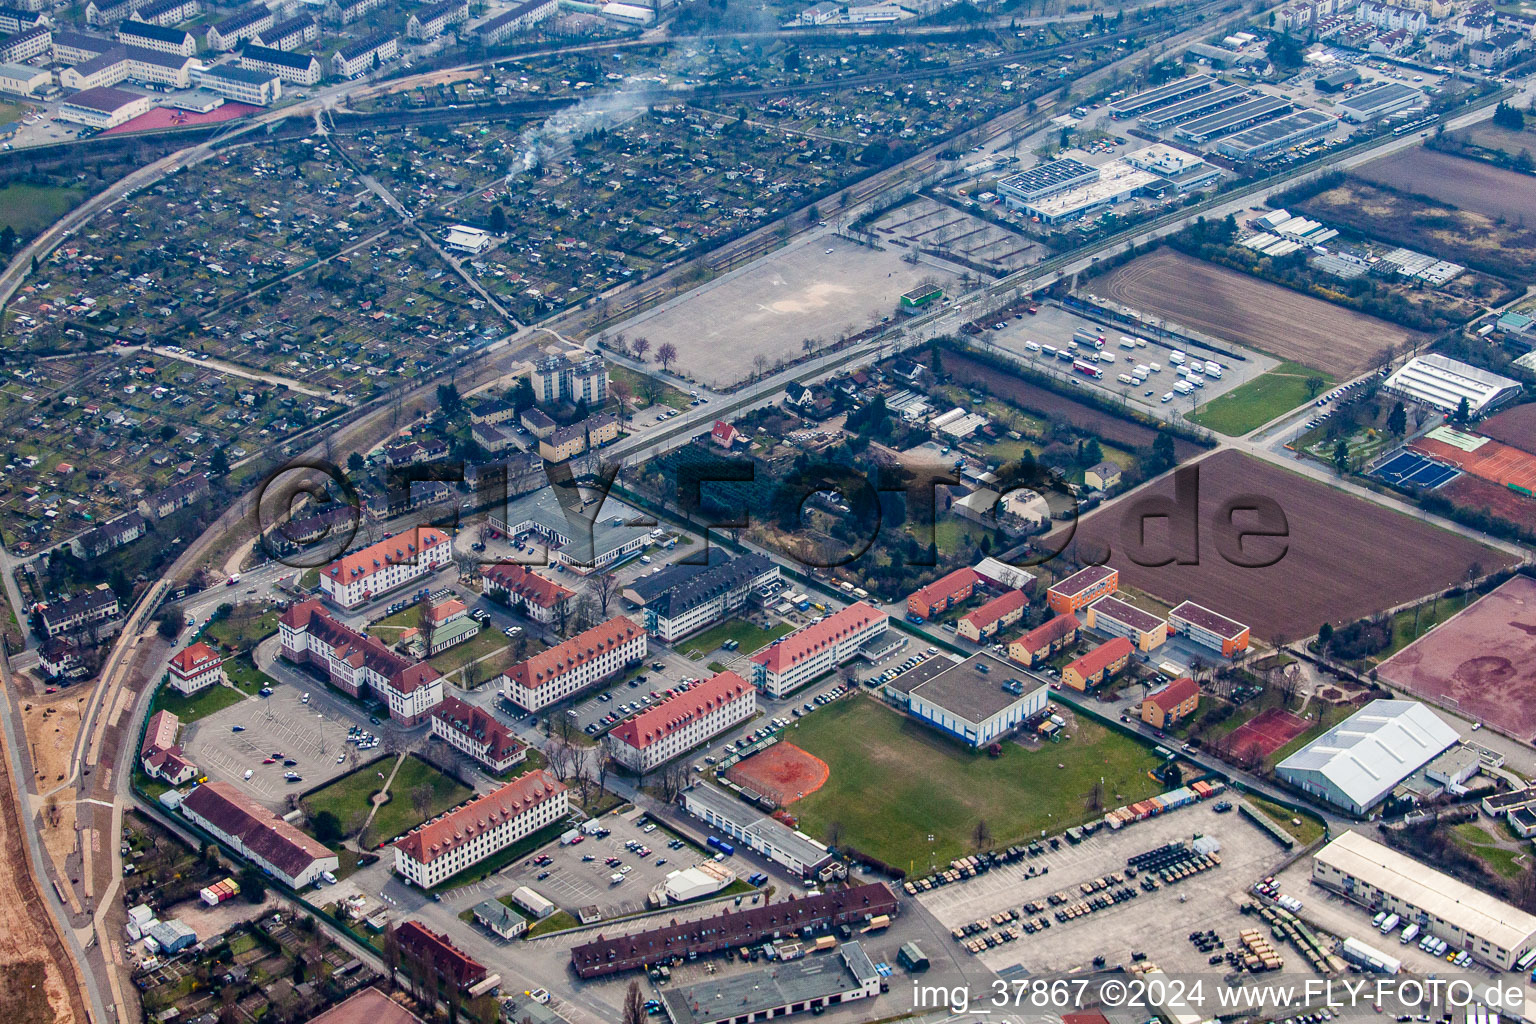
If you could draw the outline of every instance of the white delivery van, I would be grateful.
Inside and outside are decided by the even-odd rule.
[[[1173,350],[1169,356],[1169,362],[1175,365],[1183,364],[1186,360],[1185,354],[1179,350]]]

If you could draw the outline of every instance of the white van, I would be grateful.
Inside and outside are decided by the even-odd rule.
[[[1160,402],[1165,403],[1170,402],[1174,397],[1174,393],[1170,391],[1166,393],[1161,397]]]
[[[1177,350],[1173,350],[1169,356],[1169,362],[1175,365],[1183,364],[1186,360],[1184,352]]]
[[[1032,352],[1037,352],[1041,351],[1041,347],[1038,343],[1028,339],[1025,343],[1026,350]]]
[[[305,692],[302,694],[301,703],[302,703],[307,705],[310,701],[310,696],[311,696],[309,692]]]
[[[625,878],[624,874],[615,873],[610,875],[609,882],[611,886],[616,886],[624,882]]]

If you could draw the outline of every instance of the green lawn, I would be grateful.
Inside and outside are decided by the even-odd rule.
[[[717,649],[727,640],[736,640],[740,643],[739,654],[750,654],[792,631],[793,627],[786,623],[778,623],[768,630],[760,628],[740,619],[731,619],[679,642],[675,648],[679,653],[692,658],[702,657]]]
[[[429,664],[445,675],[450,675],[469,663],[494,654],[510,646],[510,641],[496,628],[485,628],[472,638],[447,649],[429,660]],[[492,667],[492,662],[486,662],[486,672]]]
[[[165,709],[176,715],[184,725],[238,703],[247,697],[241,691],[228,686],[214,685],[189,696],[185,696],[164,686],[157,692],[154,702],[154,710]]]
[[[247,653],[236,658],[225,661],[223,667],[226,676],[231,685],[251,696],[256,696],[264,686],[275,686],[275,681],[255,666]]]
[[[1324,835],[1325,828],[1321,820],[1304,812],[1294,812],[1276,803],[1252,794],[1243,797],[1264,813],[1283,829],[1297,839],[1302,846],[1309,845]],[[1302,824],[1294,824],[1298,819]]]
[[[529,927],[524,936],[525,939],[532,939],[542,935],[579,926],[577,919],[569,913],[563,910],[558,910],[549,916]]]
[[[278,621],[283,613],[276,609],[263,609],[256,605],[238,606],[225,617],[215,617],[203,631],[203,638],[216,643],[227,650],[244,650],[254,647],[256,643],[278,631]]]
[[[1411,608],[1399,612],[1394,616],[1393,639],[1389,647],[1373,656],[1372,660],[1378,662],[1384,660],[1425,634],[1431,627],[1443,622],[1465,609],[1474,595],[1464,593],[1454,598],[1425,603],[1418,606],[1417,612]]]
[[[1293,362],[1284,362],[1275,368],[1217,397],[1190,415],[1189,419],[1218,433],[1233,436],[1245,434],[1313,398],[1306,386],[1306,378],[1315,376],[1324,380],[1324,389],[1332,383],[1331,376]]]
[[[932,855],[937,865],[974,850],[973,831],[984,820],[996,846],[1049,832],[1056,833],[1104,812],[1088,810],[1090,795],[1102,777],[1105,809],[1154,796],[1162,787],[1148,774],[1158,761],[1146,746],[1080,718],[1070,739],[1034,753],[1009,742],[998,759],[963,747],[901,713],[869,698],[837,701],[802,720],[783,737],[825,761],[832,771],[825,787],[787,807],[807,835],[824,840],[835,822],[844,842],[904,870],[926,871],[930,850],[928,835],[933,834]]]
[[[625,384],[633,394],[635,408],[644,408],[647,403],[647,395],[655,394],[655,404],[682,411],[690,408],[690,398],[686,393],[673,386],[668,385],[618,364],[609,364],[609,376],[611,381]]]
[[[0,188],[0,227],[10,226],[21,240],[29,240],[83,200],[85,193],[77,189],[16,183]],[[23,111],[14,104],[0,103],[0,125],[19,119]]]
[[[418,825],[467,799],[473,791],[414,756],[408,756],[391,783],[389,802],[380,807],[362,840],[362,846],[372,847],[401,835]],[[370,806],[371,796],[383,785],[377,774],[381,770],[388,778],[390,759],[382,758],[344,775],[303,799],[304,808],[311,817],[325,811],[335,814],[344,829],[350,830],[359,826]],[[413,793],[419,787],[426,787],[431,793],[425,816],[417,810]]]
[[[1464,823],[1451,827],[1452,838],[1456,845],[1483,862],[1487,867],[1502,878],[1511,879],[1518,877],[1525,869],[1521,859],[1529,860],[1521,852],[1502,847],[1494,836],[1476,824]]]

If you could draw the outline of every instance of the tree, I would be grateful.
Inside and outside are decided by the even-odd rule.
[[[589,581],[589,591],[598,603],[603,619],[607,619],[610,604],[621,588],[620,580],[611,572],[597,575]]]
[[[1300,41],[1287,32],[1272,39],[1267,47],[1266,55],[1272,64],[1281,69],[1295,69],[1301,67],[1304,61],[1304,47]]]
[[[989,827],[985,819],[979,819],[972,831],[971,837],[975,848],[979,851],[984,849],[989,845],[992,838]]]
[[[505,234],[508,224],[506,212],[503,206],[499,203],[492,208],[489,217],[490,230],[496,234]]]
[[[224,477],[229,471],[229,464],[227,455],[223,446],[214,447],[210,460],[210,474],[215,477]]]
[[[1492,118],[1494,125],[1509,131],[1517,132],[1524,129],[1524,114],[1519,108],[1504,102],[1500,102],[1495,109]]]
[[[355,476],[360,474],[366,469],[366,462],[364,458],[360,453],[354,451],[349,454],[347,461],[347,467],[349,472]]]
[[[457,387],[453,383],[449,382],[438,385],[436,389],[436,395],[439,406],[447,417],[452,418],[463,408],[463,402]]]
[[[1467,397],[1464,394],[1460,399],[1456,410],[1452,417],[1453,422],[1464,425],[1469,421],[1471,416],[1469,402]]]
[[[183,625],[183,614],[177,607],[168,607],[159,614],[157,621],[157,631],[161,638],[167,641],[173,641],[179,634]]]
[[[1319,647],[1322,653],[1326,653],[1334,635],[1334,628],[1330,622],[1324,622],[1319,628],[1317,636]]]
[[[409,796],[412,806],[420,818],[424,820],[428,817],[432,807],[433,799],[433,790],[430,784],[424,783],[411,788]]]
[[[632,980],[629,984],[624,997],[621,1019],[621,1024],[645,1024],[646,1020],[643,997],[638,982]]]
[[[930,344],[929,348],[930,356],[930,369],[935,378],[941,377],[944,373],[941,354],[938,344],[935,342]]]
[[[1405,434],[1407,427],[1406,410],[1403,401],[1397,401],[1389,414],[1386,424],[1388,431],[1397,438]]]
[[[530,377],[524,376],[519,378],[513,392],[512,403],[516,411],[520,413],[537,404]]]
[[[322,810],[312,820],[311,824],[316,838],[322,843],[329,845],[340,841],[343,837],[342,825],[337,817],[332,811]]]
[[[254,867],[247,867],[241,872],[240,881],[241,894],[246,901],[252,904],[259,904],[265,901],[267,889],[265,878],[261,871]]]
[[[1310,400],[1318,394],[1326,384],[1326,380],[1320,376],[1314,375],[1306,378],[1304,383]]]
[[[1345,439],[1341,437],[1336,441],[1332,455],[1332,460],[1338,473],[1342,476],[1349,470],[1350,459],[1348,445]]]
[[[636,360],[642,364],[646,361],[647,355],[650,350],[651,345],[649,339],[643,336],[639,336],[634,339],[631,345],[631,349]]]
[[[671,342],[664,342],[657,348],[656,355],[657,360],[662,366],[664,370],[669,370],[671,362],[675,361],[678,355],[676,348]]]
[[[428,658],[433,654],[433,645],[436,623],[433,612],[433,606],[429,595],[424,594],[417,602],[417,626],[422,638],[425,653]]]

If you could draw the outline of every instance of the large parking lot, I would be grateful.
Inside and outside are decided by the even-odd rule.
[[[1075,847],[1062,841],[1060,848],[921,895],[918,899],[949,929],[1064,891],[1076,894],[1080,884],[1125,869],[1129,858],[1166,844],[1204,834],[1220,841],[1220,867],[1148,893],[1131,881],[1137,897],[1063,924],[1054,920],[1054,906],[1045,913],[1052,927],[988,949],[976,958],[994,970],[1021,963],[1034,973],[1082,969],[1102,955],[1109,965],[1132,963],[1132,952],[1144,952],[1167,973],[1211,971],[1207,954],[1198,951],[1187,937],[1193,931],[1214,929],[1229,950],[1236,948],[1238,931],[1253,922],[1237,912],[1248,886],[1278,865],[1286,855],[1273,840],[1238,813],[1217,814],[1209,804],[1197,804],[1114,831],[1102,830]],[[1286,970],[1306,970],[1305,963],[1295,949],[1283,949]]]
[[[317,681],[308,686],[279,680],[270,697],[251,697],[189,725],[183,743],[192,761],[212,780],[234,783],[262,803],[274,809],[284,808],[286,796],[312,789],[353,768],[350,755],[357,749],[347,742],[349,729],[362,717]],[[301,778],[289,783],[284,775],[291,771]],[[264,763],[281,752],[285,758]],[[302,698],[307,691],[311,698],[306,705]],[[283,760],[296,761],[290,768]]]
[[[707,855],[645,819],[644,813],[638,809],[598,819],[611,834],[603,837],[588,836],[574,846],[551,845],[503,872],[498,883],[508,891],[519,886],[528,886],[573,915],[581,907],[596,906],[604,919],[646,911],[646,894],[663,882],[668,873],[693,866]],[[728,858],[725,863],[744,877],[754,871],[745,863],[732,863],[738,858]],[[625,847],[630,841],[651,852],[645,855]],[[547,855],[551,862],[541,866],[536,860]],[[623,874],[621,884],[610,881],[615,874]]]
[[[1147,344],[1130,352],[1120,347],[1119,338],[1132,335],[1132,331],[1086,317],[1058,306],[1041,303],[1035,315],[1003,321],[1002,329],[987,329],[977,341],[1013,353],[1038,370],[1069,378],[1077,383],[1123,396],[1156,416],[1167,416],[1172,408],[1185,412],[1195,405],[1201,405],[1276,366],[1278,361],[1262,354],[1242,349],[1246,359],[1239,361],[1216,355],[1223,371],[1220,380],[1205,376],[1203,385],[1188,396],[1176,395],[1167,404],[1161,400],[1179,379],[1178,368],[1170,358],[1175,350],[1184,351],[1188,361],[1202,360],[1207,354],[1182,342],[1172,343],[1161,341],[1150,331],[1134,334]],[[1102,352],[1115,360],[1101,365],[1103,379],[1095,383],[1071,375],[1072,362],[1046,353],[1042,347],[1049,345],[1060,351],[1081,351],[1071,348],[1074,330],[1095,330],[1107,339]],[[1161,368],[1147,376],[1141,386],[1126,385],[1118,380],[1120,374],[1132,374],[1135,366],[1156,364]],[[1237,349],[1229,342],[1220,343],[1226,347]]]

